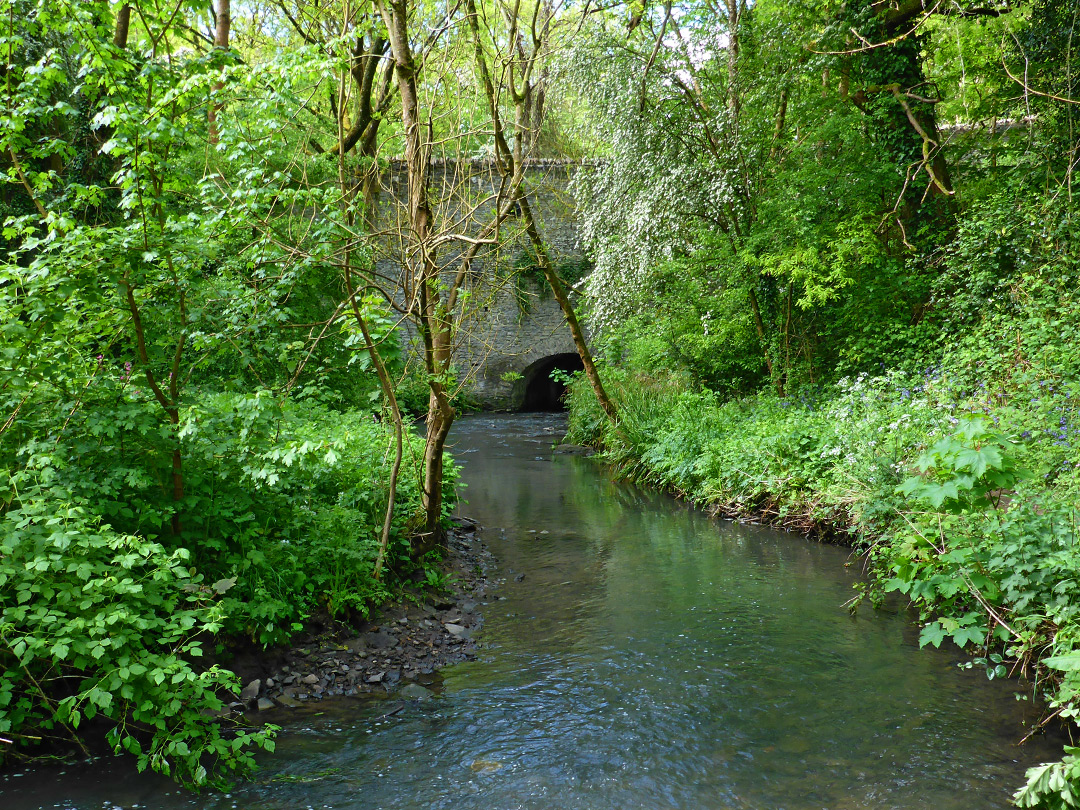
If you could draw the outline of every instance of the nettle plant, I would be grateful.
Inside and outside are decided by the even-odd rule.
[[[1015,455],[1018,445],[992,428],[985,418],[975,417],[960,420],[955,433],[937,442],[920,456],[916,464],[920,474],[906,479],[898,488],[898,492],[941,511],[953,514],[960,514],[999,508],[1002,496],[1027,475],[1016,464]]]
[[[923,619],[938,615],[923,627],[919,643],[938,646],[948,637],[961,647],[990,642],[992,636],[1004,642],[1013,634],[998,612],[1003,590],[993,564],[996,537],[993,531],[1007,495],[1027,474],[1016,464],[1017,445],[980,416],[959,420],[955,432],[929,447],[916,461],[917,474],[906,479],[896,490],[922,509],[904,514],[902,523],[872,553],[881,568],[884,592],[902,592],[918,606]],[[990,674],[1004,674],[994,667]]]

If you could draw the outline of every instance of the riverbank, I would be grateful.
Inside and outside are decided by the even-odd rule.
[[[373,609],[370,618],[357,624],[347,624],[324,617],[313,619],[308,628],[287,646],[239,651],[227,664],[244,686],[239,699],[228,706],[229,712],[257,712],[280,708],[295,708],[321,698],[395,692],[422,698],[441,667],[476,657],[475,635],[483,625],[482,607],[492,598],[494,558],[481,537],[481,526],[460,518],[449,534],[447,552],[439,564],[440,581],[435,587],[423,580],[404,590],[400,598]]]
[[[239,694],[224,688],[219,694],[221,708],[215,712],[223,739],[240,738],[263,730],[267,711],[273,723],[282,723],[283,716],[272,711],[298,708],[326,698],[370,694],[394,694],[401,698],[426,699],[437,689],[440,668],[477,657],[474,636],[484,624],[483,607],[496,597],[491,592],[501,582],[493,577],[495,560],[481,536],[481,526],[468,519],[455,518],[449,532],[446,552],[436,565],[421,570],[427,578],[416,576],[412,584],[401,587],[396,598],[372,608],[369,619],[351,623],[331,619],[325,612],[311,617],[290,644],[263,648],[254,645],[227,650],[202,661],[205,671],[219,671],[224,679],[235,675],[242,687]],[[5,777],[22,776],[26,769],[57,762],[75,764],[88,758],[108,757],[113,752],[100,722],[84,723],[80,746],[44,746],[35,758],[5,760],[0,772]]]
[[[1025,699],[1045,700],[1049,717],[1072,717],[1080,696],[1080,518],[1077,509],[1080,476],[1071,446],[1077,431],[1080,394],[1077,382],[1048,375],[971,383],[932,367],[919,375],[895,373],[849,379],[784,398],[767,393],[724,401],[677,378],[609,368],[606,381],[620,402],[620,429],[609,429],[585,386],[578,384],[571,395],[570,440],[600,447],[607,462],[623,477],[675,492],[713,514],[826,536],[859,550],[868,579],[853,596],[852,604],[880,602],[888,592],[905,595],[919,611],[921,646],[955,642],[988,677],[1024,676]],[[1071,753],[1061,762],[1029,773],[1029,791],[1017,799],[1046,794],[1051,781],[1080,769]]]

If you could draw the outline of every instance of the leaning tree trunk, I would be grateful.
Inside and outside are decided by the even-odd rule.
[[[523,57],[521,90],[514,85],[514,70],[509,71],[510,83],[509,91],[515,105],[515,128],[513,149],[507,140],[497,101],[497,95],[479,29],[479,16],[475,0],[466,0],[468,21],[473,40],[474,55],[491,112],[498,168],[504,180],[516,179],[515,199],[542,271],[565,317],[584,370],[600,406],[613,425],[618,425],[618,410],[608,395],[597,370],[572,304],[553,266],[546,246],[541,239],[528,199],[521,191],[520,182],[523,173],[524,149],[526,141],[531,142],[530,132],[542,124],[542,96],[532,105],[530,77],[545,40],[546,24],[538,30],[534,27],[532,55]]]
[[[388,482],[387,506],[385,511],[378,552],[373,571],[374,580],[380,580],[386,562],[395,512],[398,485],[403,457],[403,418],[389,372],[361,310],[357,298],[358,292],[352,278],[352,236],[346,239],[343,261],[343,276],[350,306],[365,343],[365,348],[375,370],[390,414],[394,435],[394,456]],[[339,184],[344,217],[350,229],[355,225],[354,208],[355,201],[354,186],[346,172],[344,133],[345,78],[343,74],[339,86],[337,123],[338,137],[338,162]]]
[[[605,414],[614,425],[618,423],[618,411],[603,385],[575,311],[564,286],[555,269],[537,228],[528,201],[522,194],[518,200],[530,241],[536,253],[540,267],[564,315],[578,354],[597,401]]]

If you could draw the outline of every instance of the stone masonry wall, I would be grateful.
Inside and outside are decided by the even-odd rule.
[[[544,358],[576,351],[560,308],[544,284],[525,278],[514,279],[514,264],[527,263],[528,241],[518,220],[512,215],[503,226],[496,245],[484,246],[469,271],[461,308],[461,325],[454,350],[454,365],[470,396],[483,407],[498,410],[520,408],[528,375]],[[430,197],[437,229],[470,236],[491,217],[500,178],[489,161],[434,162],[430,179]],[[524,183],[533,212],[555,265],[582,259],[575,223],[573,200],[566,187],[580,163],[537,159],[527,164]],[[376,228],[382,232],[375,269],[391,282],[387,286],[412,292],[401,247],[407,196],[407,177],[403,164],[392,164],[383,177],[376,212]],[[439,246],[437,258],[447,281],[459,271],[463,241],[453,239]],[[410,324],[404,324],[411,362],[422,362],[417,337]]]

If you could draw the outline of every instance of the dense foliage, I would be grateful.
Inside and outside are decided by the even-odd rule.
[[[574,87],[595,100],[594,137],[608,144],[608,160],[578,178],[585,241],[596,262],[590,307],[621,421],[610,426],[579,381],[571,399],[572,434],[605,447],[609,459],[627,474],[679,492],[726,515],[757,515],[789,527],[841,537],[864,553],[870,577],[854,604],[900,592],[919,609],[923,644],[957,643],[992,677],[1021,673],[1052,716],[1074,719],[1080,709],[1080,620],[1076,584],[1080,483],[1075,446],[1080,434],[1080,235],[1073,188],[1079,150],[1075,3],[986,4],[742,3],[655,8],[629,36],[621,24],[597,22],[562,69]],[[1033,770],[1015,799],[1021,807],[1072,807],[1080,796],[1076,750],[1069,748],[1063,761]]]
[[[7,184],[0,199],[5,247],[0,276],[0,761],[107,746],[136,755],[139,768],[150,767],[194,787],[253,767],[253,749],[273,749],[273,727],[248,728],[222,709],[239,689],[227,664],[233,647],[285,643],[316,612],[349,621],[394,593],[397,580],[429,562],[413,552],[413,539],[425,518],[421,495],[422,438],[404,433],[400,474],[392,470],[396,435],[375,365],[399,379],[406,361],[389,302],[343,275],[365,266],[371,248],[356,236],[355,216],[364,209],[346,181],[363,162],[307,150],[304,141],[333,132],[303,101],[314,89],[336,83],[341,65],[313,44],[253,43],[246,54],[201,45],[199,6],[11,1],[3,23],[5,101],[0,130]],[[441,482],[443,511],[453,506],[456,472],[449,464]]]

